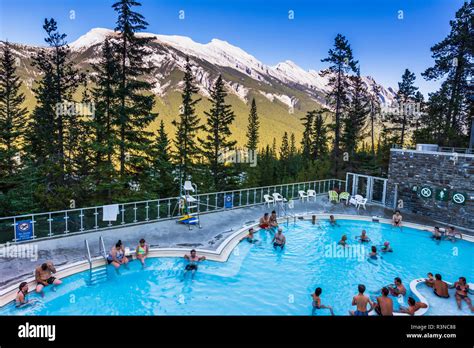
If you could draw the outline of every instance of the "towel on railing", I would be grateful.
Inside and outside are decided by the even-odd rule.
[[[111,205],[105,205],[102,207],[103,213],[103,221],[115,221],[117,220],[117,216],[119,213],[119,205],[117,204],[113,204]]]

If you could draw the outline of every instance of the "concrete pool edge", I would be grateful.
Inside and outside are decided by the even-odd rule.
[[[258,220],[251,223],[248,222],[238,229],[224,240],[216,250],[210,250],[195,248],[199,255],[204,256],[211,261],[222,262],[226,262],[234,249],[240,242],[240,240],[247,232],[250,227],[258,228]],[[285,224],[281,222],[286,220],[289,224],[290,219],[298,220],[311,221],[313,215],[318,219],[328,219],[330,215],[334,215],[336,219],[348,220],[367,221],[387,224],[391,224],[392,220],[379,217],[374,217],[344,214],[316,213],[308,213],[284,216],[279,218],[281,226]],[[69,276],[89,270],[89,262],[85,260],[65,265],[57,268],[56,276],[62,279]],[[190,248],[151,248],[148,257],[156,258],[159,257],[183,257],[186,252],[189,252]],[[18,285],[11,285],[0,290],[0,308],[15,300],[18,289]],[[404,222],[403,226],[431,233],[432,226],[423,225],[415,223]],[[92,259],[92,268],[103,266],[107,263],[103,257],[99,256]],[[33,272],[33,276],[25,280],[32,292],[36,284]],[[470,242],[474,242],[474,237],[464,234],[462,234],[463,240]],[[417,291],[415,285],[415,291],[412,290],[421,301],[424,297]],[[134,251],[128,254],[133,257]],[[427,311],[423,311],[423,314],[414,314],[417,315],[422,315]],[[415,280],[410,283],[410,287]],[[422,312],[421,308],[418,312]]]

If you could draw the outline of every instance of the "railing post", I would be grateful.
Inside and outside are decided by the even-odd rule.
[[[64,233],[67,234],[69,232],[68,227],[68,221],[69,217],[67,212],[66,210],[64,218],[65,222],[65,228]]]
[[[84,230],[83,223],[84,222],[83,219],[84,216],[83,209],[80,209],[80,231],[82,232]]]
[[[124,214],[125,210],[125,204],[122,204],[121,215],[121,219],[122,219],[121,223],[122,225],[125,224]]]
[[[149,211],[149,204],[147,200],[146,204],[146,208],[145,206],[146,212],[146,216],[145,221],[149,221],[149,213],[148,215]]]
[[[207,193],[206,198],[206,212],[209,211],[209,196]]]
[[[96,206],[95,209],[95,213],[94,211],[95,219],[95,224],[94,229],[98,229],[98,211]]]
[[[13,217],[13,230],[14,236],[13,241],[15,242],[17,241],[16,236],[16,217]]]
[[[47,219],[49,227],[49,236],[51,237],[53,235],[52,230],[52,221],[53,221],[51,213],[48,214],[49,218]]]
[[[136,223],[137,221],[137,207],[135,202],[134,204],[134,209],[133,207],[134,213],[134,218],[133,222]]]
[[[160,200],[157,200],[157,220],[161,219],[160,218]]]
[[[171,207],[170,209],[171,205],[171,201],[172,200],[168,199],[168,204],[167,202],[168,208],[168,218],[172,217],[171,216]],[[179,199],[181,199],[180,197]]]

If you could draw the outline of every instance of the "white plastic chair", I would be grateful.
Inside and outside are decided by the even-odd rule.
[[[185,181],[184,185],[183,187],[185,191],[189,191],[194,192],[194,187],[192,185],[191,181]]]
[[[308,202],[310,198],[314,198],[312,199],[316,200],[316,191],[314,190],[309,189],[308,191],[307,189]]]
[[[273,206],[275,204],[275,200],[268,194],[265,194],[263,197],[265,201],[264,203],[269,207],[270,207],[270,202]]]
[[[280,194],[275,192],[275,193],[272,194],[273,198],[275,203],[280,202],[286,202],[286,199]]]
[[[299,191],[298,192],[299,196],[303,203],[306,200],[304,199],[308,200],[308,196],[305,191],[301,190]]]
[[[366,208],[367,198],[362,198],[362,199],[357,201],[357,209],[360,209],[361,205],[366,211]]]

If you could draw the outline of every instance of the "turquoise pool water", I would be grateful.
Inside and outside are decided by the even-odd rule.
[[[322,287],[322,303],[333,306],[336,315],[347,315],[359,283],[366,284],[368,294],[374,297],[382,286],[393,282],[393,277],[400,276],[408,289],[411,280],[425,276],[427,272],[440,273],[446,281],[454,282],[460,276],[465,276],[469,282],[474,282],[474,243],[459,241],[453,243],[448,241],[434,242],[428,233],[405,227],[401,229],[382,224],[364,221],[340,220],[337,226],[332,226],[326,221],[319,221],[317,226],[305,221],[283,225],[288,244],[283,251],[275,250],[271,243],[271,232],[261,231],[255,235],[260,241],[256,245],[243,241],[234,249],[227,263],[204,261],[192,281],[190,274],[183,278],[184,260],[172,258],[156,258],[146,260],[148,267],[143,270],[138,261],[131,262],[128,270],[122,268],[118,276],[113,269],[109,269],[110,279],[92,286],[87,285],[88,271],[65,278],[55,293],[49,286],[43,299],[33,294],[28,297],[39,301],[32,306],[17,310],[12,303],[0,309],[0,315],[270,315],[312,315],[311,295],[316,287]],[[365,255],[333,253],[335,244],[343,234],[347,234],[351,251],[367,252],[371,244],[380,245],[388,239],[395,252],[383,254],[381,259],[367,261]],[[438,301],[428,314],[469,314],[466,310],[460,311],[456,308],[454,298]],[[354,239],[365,228],[372,242],[367,245],[362,245]],[[316,315],[329,315],[328,310],[318,310]],[[395,308],[399,302],[394,298]]]

